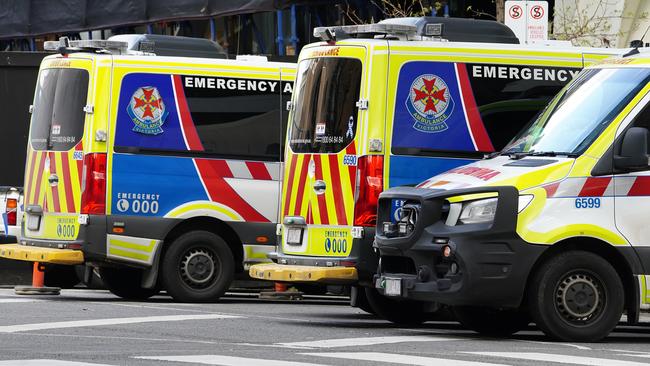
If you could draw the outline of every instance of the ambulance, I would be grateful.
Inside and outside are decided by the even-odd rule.
[[[265,255],[275,247],[275,224],[278,220],[281,166],[287,112],[282,107],[291,95],[295,73],[295,64],[270,62],[264,57],[247,56],[236,60],[157,56],[144,50],[128,51],[128,42],[100,40],[63,41],[55,47],[59,53],[46,57],[41,65],[34,100],[27,154],[23,224],[20,244],[0,246],[1,257],[47,263],[80,264],[96,269],[110,291],[123,298],[145,299],[164,289],[177,301],[199,302],[216,300],[225,292],[236,274],[243,273],[250,264],[268,260]]]
[[[374,284],[386,297],[435,302],[450,305],[463,325],[482,333],[509,335],[533,321],[549,336],[559,340],[594,342],[606,337],[626,313],[628,325],[638,323],[640,309],[649,309],[650,299],[650,162],[648,153],[650,120],[650,54],[635,49],[626,56],[609,60],[587,68],[556,96],[540,115],[496,156],[434,176],[415,188],[394,188],[380,194],[376,242],[381,258]],[[403,203],[397,212],[393,209],[395,200]]]
[[[307,46],[300,52],[295,92],[291,101],[282,199],[277,252],[270,255],[275,263],[253,265],[248,273],[255,278],[276,281],[352,285],[352,305],[398,322],[421,322],[436,307],[423,307],[423,303],[396,300],[379,295],[371,285],[379,259],[373,249],[378,195],[386,188],[417,184],[438,173],[473,162],[503,148],[548,102],[566,84],[586,65],[615,54],[615,50],[521,46],[510,29],[496,22],[461,19],[426,17],[392,19],[369,25],[316,28],[314,34],[325,41]]]

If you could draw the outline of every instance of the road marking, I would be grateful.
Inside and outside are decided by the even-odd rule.
[[[139,359],[180,362],[195,363],[212,365],[231,366],[249,365],[264,366],[324,366],[326,365],[292,361],[286,361],[262,359],[248,358],[228,356],[216,355],[193,355],[189,356],[145,356],[133,357]]]
[[[524,352],[520,353],[516,352],[460,352],[463,353],[504,358],[519,359],[542,362],[551,362],[567,364],[571,364],[595,366],[636,366],[649,365],[646,363],[601,358],[576,356],[557,354],[535,353],[528,353]]]
[[[291,342],[281,343],[275,343],[277,345],[289,348],[335,348],[342,347],[365,346],[396,343],[409,342],[422,342],[445,341],[454,341],[459,338],[431,336],[385,336],[383,337],[367,337],[353,338],[331,339],[312,341]]]
[[[89,327],[111,325],[130,324],[156,322],[184,321],[191,320],[225,319],[242,318],[238,316],[216,314],[198,314],[194,315],[181,315],[159,316],[142,317],[120,318],[98,319],[59,322],[41,323],[27,324],[0,326],[0,333],[10,333],[28,331],[66,328]]]
[[[8,360],[0,361],[0,366],[40,366],[44,365],[53,366],[110,366],[112,365],[82,362],[66,361],[50,359],[32,359],[30,360]]]
[[[642,358],[650,358],[650,354],[646,353],[637,353],[635,354],[618,354],[618,356],[639,357]]]
[[[3,298],[5,299],[0,299],[0,303],[20,303],[35,302],[42,301],[41,299],[23,298]]]
[[[481,362],[428,357],[406,355],[402,354],[397,354],[374,352],[336,352],[332,353],[301,353],[301,355],[332,358],[378,362],[424,366],[438,366],[442,365],[449,366],[506,366],[503,364],[497,364]]]

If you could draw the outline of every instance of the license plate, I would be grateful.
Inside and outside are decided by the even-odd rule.
[[[401,279],[397,278],[385,278],[385,295],[390,296],[401,296]]]
[[[28,215],[27,220],[27,228],[32,231],[36,231],[39,230],[41,216],[37,215]]]
[[[301,245],[302,237],[302,233],[303,229],[301,228],[289,228],[287,231],[287,244],[294,245]]]

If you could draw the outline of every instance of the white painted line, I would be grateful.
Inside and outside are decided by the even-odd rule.
[[[324,366],[326,365],[292,361],[286,361],[262,359],[248,358],[217,355],[193,355],[189,356],[147,356],[133,357],[139,359],[162,361],[185,362],[189,363],[213,365],[230,366],[250,365],[261,366]]]
[[[408,342],[423,342],[446,341],[454,341],[458,338],[431,336],[395,336],[373,337],[348,338],[311,341],[280,343],[275,344],[289,348],[332,348],[345,347],[364,346]]]
[[[0,303],[21,303],[34,302],[43,301],[42,299],[24,298],[3,298],[5,299],[0,299]]]
[[[637,357],[644,358],[650,358],[650,354],[646,353],[637,353],[635,354],[618,354],[617,356]]]
[[[566,364],[571,364],[595,366],[647,366],[647,363],[600,358],[575,356],[558,354],[534,353],[528,353],[524,352],[520,353],[516,352],[461,352],[463,353],[495,357],[526,360],[542,362],[552,362]]]
[[[52,366],[112,366],[110,365],[93,363],[66,361],[50,359],[33,359],[29,360],[8,360],[0,361],[0,366],[41,366],[45,365]]]
[[[335,352],[333,353],[301,353],[302,355],[343,359],[352,360],[359,360],[375,362],[385,362],[389,363],[413,365],[424,366],[438,366],[442,365],[447,366],[506,366],[503,364],[497,364],[480,362],[428,357],[406,355],[375,352]]]
[[[160,316],[122,318],[97,319],[59,322],[41,323],[27,324],[0,326],[0,333],[8,333],[28,331],[54,329],[85,327],[141,323],[156,322],[185,321],[192,320],[227,319],[238,318],[242,318],[238,316],[216,314],[194,314],[192,315],[182,315]]]

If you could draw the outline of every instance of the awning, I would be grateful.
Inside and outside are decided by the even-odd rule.
[[[55,0],[3,0],[0,9],[0,39],[31,37],[55,33],[68,33],[145,24],[163,21],[173,21],[252,13],[284,9],[292,4],[311,3],[311,1],[269,0]]]

